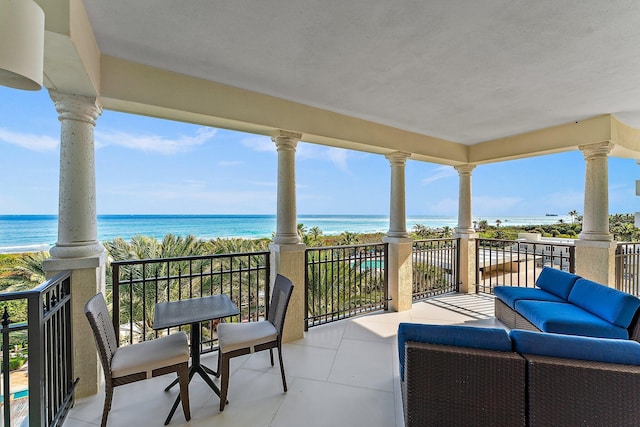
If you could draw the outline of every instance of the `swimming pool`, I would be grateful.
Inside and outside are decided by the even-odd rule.
[[[25,389],[14,392],[11,392],[10,394],[10,398],[17,399],[21,398],[28,397],[28,389]],[[0,401],[3,401],[4,399],[4,395],[0,395]]]

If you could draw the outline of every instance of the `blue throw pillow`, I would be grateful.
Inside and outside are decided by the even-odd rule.
[[[569,301],[574,304],[614,324],[623,328],[628,328],[636,312],[640,306],[640,299],[634,296],[586,279],[581,278],[575,284],[569,296]]]
[[[527,331],[513,329],[509,334],[513,342],[514,349],[517,353],[583,360],[632,365],[640,365],[640,343],[632,340],[627,340],[600,338]]]
[[[473,327],[454,325],[438,325],[406,323],[400,323],[398,330],[398,345],[400,372],[400,379],[404,379],[405,342],[410,341],[435,344],[510,352],[512,348],[511,341],[505,329]]]
[[[544,267],[536,281],[536,286],[565,300],[567,300],[572,288],[580,276],[557,269],[548,267]]]

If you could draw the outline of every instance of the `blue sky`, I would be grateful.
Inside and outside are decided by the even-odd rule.
[[[96,177],[98,214],[275,214],[277,158],[274,144],[266,137],[104,110],[96,125]],[[47,91],[29,92],[0,87],[0,214],[56,214],[58,201],[59,145],[60,126],[55,109]],[[477,166],[472,175],[474,216],[510,216],[556,214],[564,215],[574,209],[582,213],[585,164],[582,153],[572,152]],[[299,142],[296,161],[298,214],[389,214],[389,163],[383,156]],[[457,215],[458,176],[453,167],[409,160],[406,167],[406,210],[408,215]],[[610,213],[632,213],[640,209],[640,198],[635,196],[635,181],[640,175],[640,167],[631,159],[609,158]]]

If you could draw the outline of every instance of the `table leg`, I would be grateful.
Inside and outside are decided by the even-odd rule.
[[[192,362],[189,371],[189,382],[196,373],[198,373],[214,392],[220,397],[220,391],[209,375],[216,375],[215,371],[214,371],[200,363],[200,353],[199,349],[200,339],[200,323],[195,323],[191,325],[191,356]],[[180,401],[180,395],[178,394],[169,414],[168,415],[165,421],[165,426],[169,423],[177,408]],[[164,389],[167,391],[179,382],[177,378],[168,386]]]

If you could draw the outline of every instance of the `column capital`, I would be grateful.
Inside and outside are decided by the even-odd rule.
[[[411,158],[411,153],[399,151],[389,153],[385,155],[385,159],[386,158],[390,161],[391,165],[403,165],[405,164],[407,159]]]
[[[475,164],[463,164],[455,166],[454,167],[460,175],[470,175],[473,170],[476,166]]]
[[[278,150],[288,150],[295,151],[297,144],[302,138],[302,134],[297,132],[287,131],[283,130],[279,130],[274,134],[272,135],[271,140],[275,143]]]
[[[89,123],[94,126],[97,118],[102,114],[103,109],[99,101],[96,97],[92,97],[60,92],[51,89],[49,92],[51,98],[54,103],[56,110],[59,114],[59,120],[76,120]]]
[[[614,147],[616,145],[609,141],[600,142],[591,144],[577,146],[583,154],[585,158],[585,160],[589,160],[597,158],[607,157]]]

